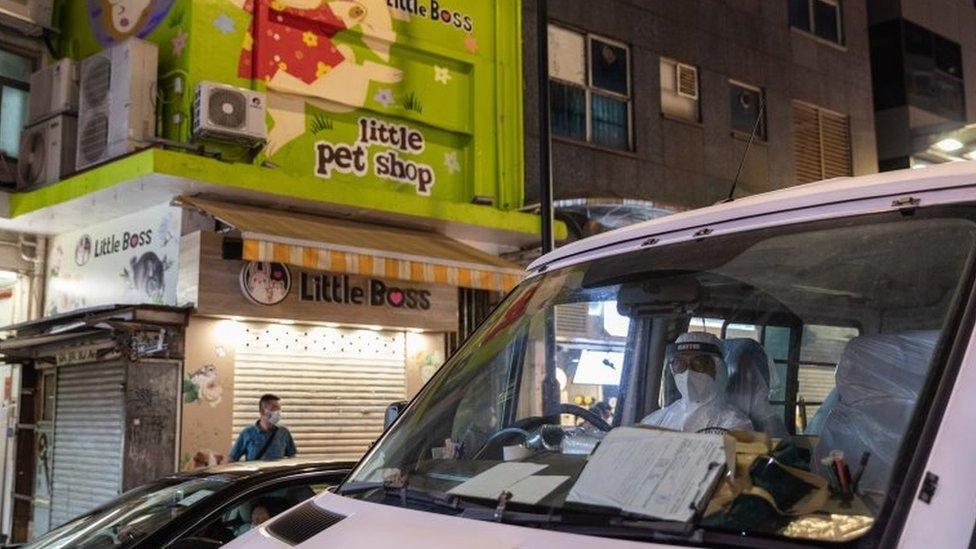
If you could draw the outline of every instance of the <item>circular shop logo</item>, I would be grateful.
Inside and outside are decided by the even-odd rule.
[[[76,265],[83,266],[87,264],[91,257],[92,253],[92,240],[89,234],[84,234],[79,240],[76,246],[74,258]]]
[[[240,277],[241,290],[249,300],[256,304],[269,306],[281,303],[289,294],[291,287],[291,276],[287,267],[283,263],[263,262],[248,262],[243,266]]]

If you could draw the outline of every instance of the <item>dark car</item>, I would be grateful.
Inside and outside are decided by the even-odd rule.
[[[22,549],[74,548],[95,549],[123,547],[128,548],[206,548],[219,547],[264,521],[340,482],[354,464],[347,462],[331,462],[295,458],[287,460],[234,463],[168,476],[125,493],[114,500],[66,523],[24,545]]]

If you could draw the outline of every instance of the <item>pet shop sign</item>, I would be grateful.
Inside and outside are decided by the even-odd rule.
[[[51,315],[94,306],[113,304],[144,304],[175,305],[181,222],[180,210],[165,204],[87,228],[59,235],[52,239],[49,251],[45,298],[45,314]]]
[[[424,152],[427,142],[421,131],[401,124],[389,123],[369,117],[360,117],[357,122],[358,136],[356,143],[334,143],[327,141],[318,141],[315,145],[315,174],[319,177],[329,179],[335,172],[363,177],[371,171],[378,178],[413,186],[418,195],[429,196],[437,177],[431,166],[411,158]],[[375,147],[379,150],[370,158],[370,151]]]

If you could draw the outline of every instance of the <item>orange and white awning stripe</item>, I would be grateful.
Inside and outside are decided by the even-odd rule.
[[[487,265],[468,265],[429,258],[400,255],[393,257],[387,252],[342,249],[321,245],[310,245],[295,243],[288,243],[247,235],[243,237],[243,259],[247,261],[261,261],[285,263],[310,269],[423,283],[444,284],[477,289],[506,292],[515,287],[523,277],[522,271],[492,267]]]

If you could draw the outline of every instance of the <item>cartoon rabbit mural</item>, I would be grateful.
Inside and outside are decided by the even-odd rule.
[[[245,78],[264,79],[268,90],[268,112],[273,122],[269,135],[266,152],[270,156],[306,131],[305,105],[310,104],[329,112],[348,112],[364,107],[371,82],[396,83],[403,79],[402,71],[388,65],[368,60],[360,62],[351,47],[332,41],[341,30],[356,29],[362,33],[362,42],[380,59],[387,63],[390,58],[390,46],[396,38],[391,14],[385,0],[276,0],[268,3],[265,11],[256,0],[232,0],[255,17],[254,27],[245,36],[238,67],[238,75]]]

